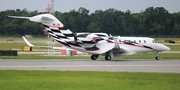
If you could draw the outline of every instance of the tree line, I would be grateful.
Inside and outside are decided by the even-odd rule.
[[[54,14],[62,23],[72,31],[75,32],[103,32],[114,35],[129,36],[146,36],[153,35],[157,37],[159,37],[165,35],[170,35],[171,37],[175,36],[179,37],[180,31],[180,12],[170,13],[163,7],[149,7],[143,11],[139,12],[141,13],[133,13],[132,14],[130,10],[125,11],[125,12],[111,8],[108,9],[103,11],[104,10],[97,10],[94,12],[90,14],[88,9],[81,7],[76,11],[77,10],[72,10],[68,12],[63,13],[59,11],[55,11]],[[9,10],[1,11],[0,14],[0,35],[16,36],[29,35],[39,36],[43,36],[44,34],[43,30],[44,30],[43,26],[36,23],[30,22],[29,20],[21,19],[14,19],[7,17],[11,15],[24,16],[32,16],[44,13],[47,13],[45,12],[38,12],[37,10],[33,11],[27,11],[27,9],[19,10],[21,9],[17,9],[15,10]]]

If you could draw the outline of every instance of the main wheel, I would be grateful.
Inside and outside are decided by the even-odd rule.
[[[111,60],[113,58],[109,55],[106,55],[105,58],[105,60]]]
[[[92,55],[91,58],[91,60],[95,60],[100,56],[98,55]]]
[[[156,56],[156,60],[159,60],[161,58],[158,56]]]

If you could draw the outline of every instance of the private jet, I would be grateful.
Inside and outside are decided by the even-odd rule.
[[[170,50],[170,48],[162,44],[157,42],[155,39],[147,37],[114,37],[105,33],[101,33],[97,34],[93,33],[86,33],[76,34],[74,33],[70,30],[54,16],[50,14],[41,14],[31,17],[14,16],[10,16],[8,17],[15,18],[21,18],[28,19],[33,22],[41,23],[45,28],[47,31],[48,29],[48,33],[53,39],[53,40],[60,44],[67,47],[68,48],[76,50],[81,52],[85,52],[91,54],[91,58],[92,60],[96,60],[99,56],[99,55],[103,55],[105,56],[105,60],[111,60],[115,57],[113,56],[126,55],[130,55],[143,53],[150,52],[155,52],[156,54],[156,60],[158,60],[160,59],[159,52],[166,52]]]

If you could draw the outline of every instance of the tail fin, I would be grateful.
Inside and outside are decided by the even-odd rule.
[[[37,15],[32,17],[28,17],[14,16],[10,16],[8,17],[15,18],[20,18],[29,19],[30,21],[37,22],[43,24],[43,26],[44,26],[47,31],[48,29],[48,31],[51,36],[52,37],[57,39],[61,38],[62,39],[73,39],[74,41],[75,34],[72,32],[67,28],[54,16],[50,14],[39,14],[41,15]]]
[[[34,45],[29,42],[23,35],[22,37],[23,39],[27,45],[31,47],[34,46]]]

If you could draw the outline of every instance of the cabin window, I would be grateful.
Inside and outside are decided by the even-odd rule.
[[[141,43],[141,40],[139,40],[139,43]]]
[[[146,43],[145,39],[144,42],[145,43]]]

